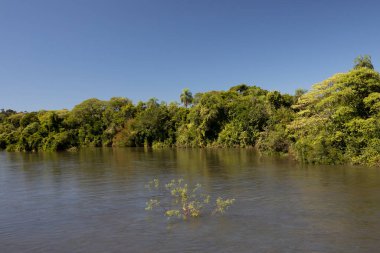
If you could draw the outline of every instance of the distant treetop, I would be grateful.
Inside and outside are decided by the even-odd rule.
[[[182,102],[185,106],[187,109],[188,105],[192,104],[193,100],[193,97],[191,91],[187,88],[183,89],[183,90],[180,96],[181,103]]]
[[[354,69],[362,68],[363,67],[371,69],[374,69],[374,67],[371,60],[371,56],[367,55],[361,56],[361,55],[354,59],[355,66],[354,64]]]

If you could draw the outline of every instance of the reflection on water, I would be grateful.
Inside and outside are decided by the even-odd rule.
[[[86,149],[76,153],[12,153],[0,152],[0,242],[1,252],[377,252],[380,245],[380,169],[342,166],[301,166],[286,159],[261,157],[250,149],[217,149],[213,150],[191,149],[172,149],[155,151],[140,149]],[[194,183],[198,182],[213,196],[234,197],[237,201],[225,216],[215,216],[187,221],[168,220],[154,214],[145,213],[144,208],[150,193],[144,189],[144,184],[155,177],[164,180],[180,177]]]

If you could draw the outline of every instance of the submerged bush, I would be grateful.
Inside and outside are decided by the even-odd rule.
[[[154,179],[145,186],[151,191],[155,191],[157,194],[147,202],[145,210],[150,211],[154,209],[158,209],[163,212],[164,215],[168,217],[175,217],[185,219],[192,217],[199,217],[205,214],[224,214],[227,209],[234,203],[235,199],[225,199],[218,197],[213,205],[210,200],[210,195],[203,193],[201,184],[197,184],[192,187],[185,183],[183,179],[171,180],[169,183],[162,185],[158,179]]]

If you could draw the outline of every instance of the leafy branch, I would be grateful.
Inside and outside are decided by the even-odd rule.
[[[168,217],[175,217],[185,219],[199,217],[206,213],[213,215],[218,214],[224,214],[227,209],[234,203],[235,199],[224,199],[220,197],[217,198],[214,205],[210,202],[211,196],[203,193],[201,184],[197,184],[194,186],[189,186],[189,184],[185,183],[183,179],[174,179],[165,184],[161,184],[158,179],[154,179],[146,185],[146,188],[157,193],[154,197],[148,200],[145,210],[150,211],[155,209],[159,209]],[[207,212],[207,210],[211,209],[211,212]]]

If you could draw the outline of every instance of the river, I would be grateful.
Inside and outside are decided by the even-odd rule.
[[[345,166],[303,166],[285,158],[262,157],[251,149],[171,149],[154,151],[134,148],[117,149],[100,148],[96,149],[84,149],[78,152],[40,153],[18,153],[0,152],[0,252],[14,252],[233,252],[379,252],[380,246],[380,170],[376,168]],[[145,204],[152,195],[144,186],[154,178],[166,181],[176,178],[182,178],[190,184],[201,183],[204,191],[215,197],[236,198],[234,205],[223,215],[205,215],[199,218],[186,220],[168,219],[160,213],[144,211]]]

